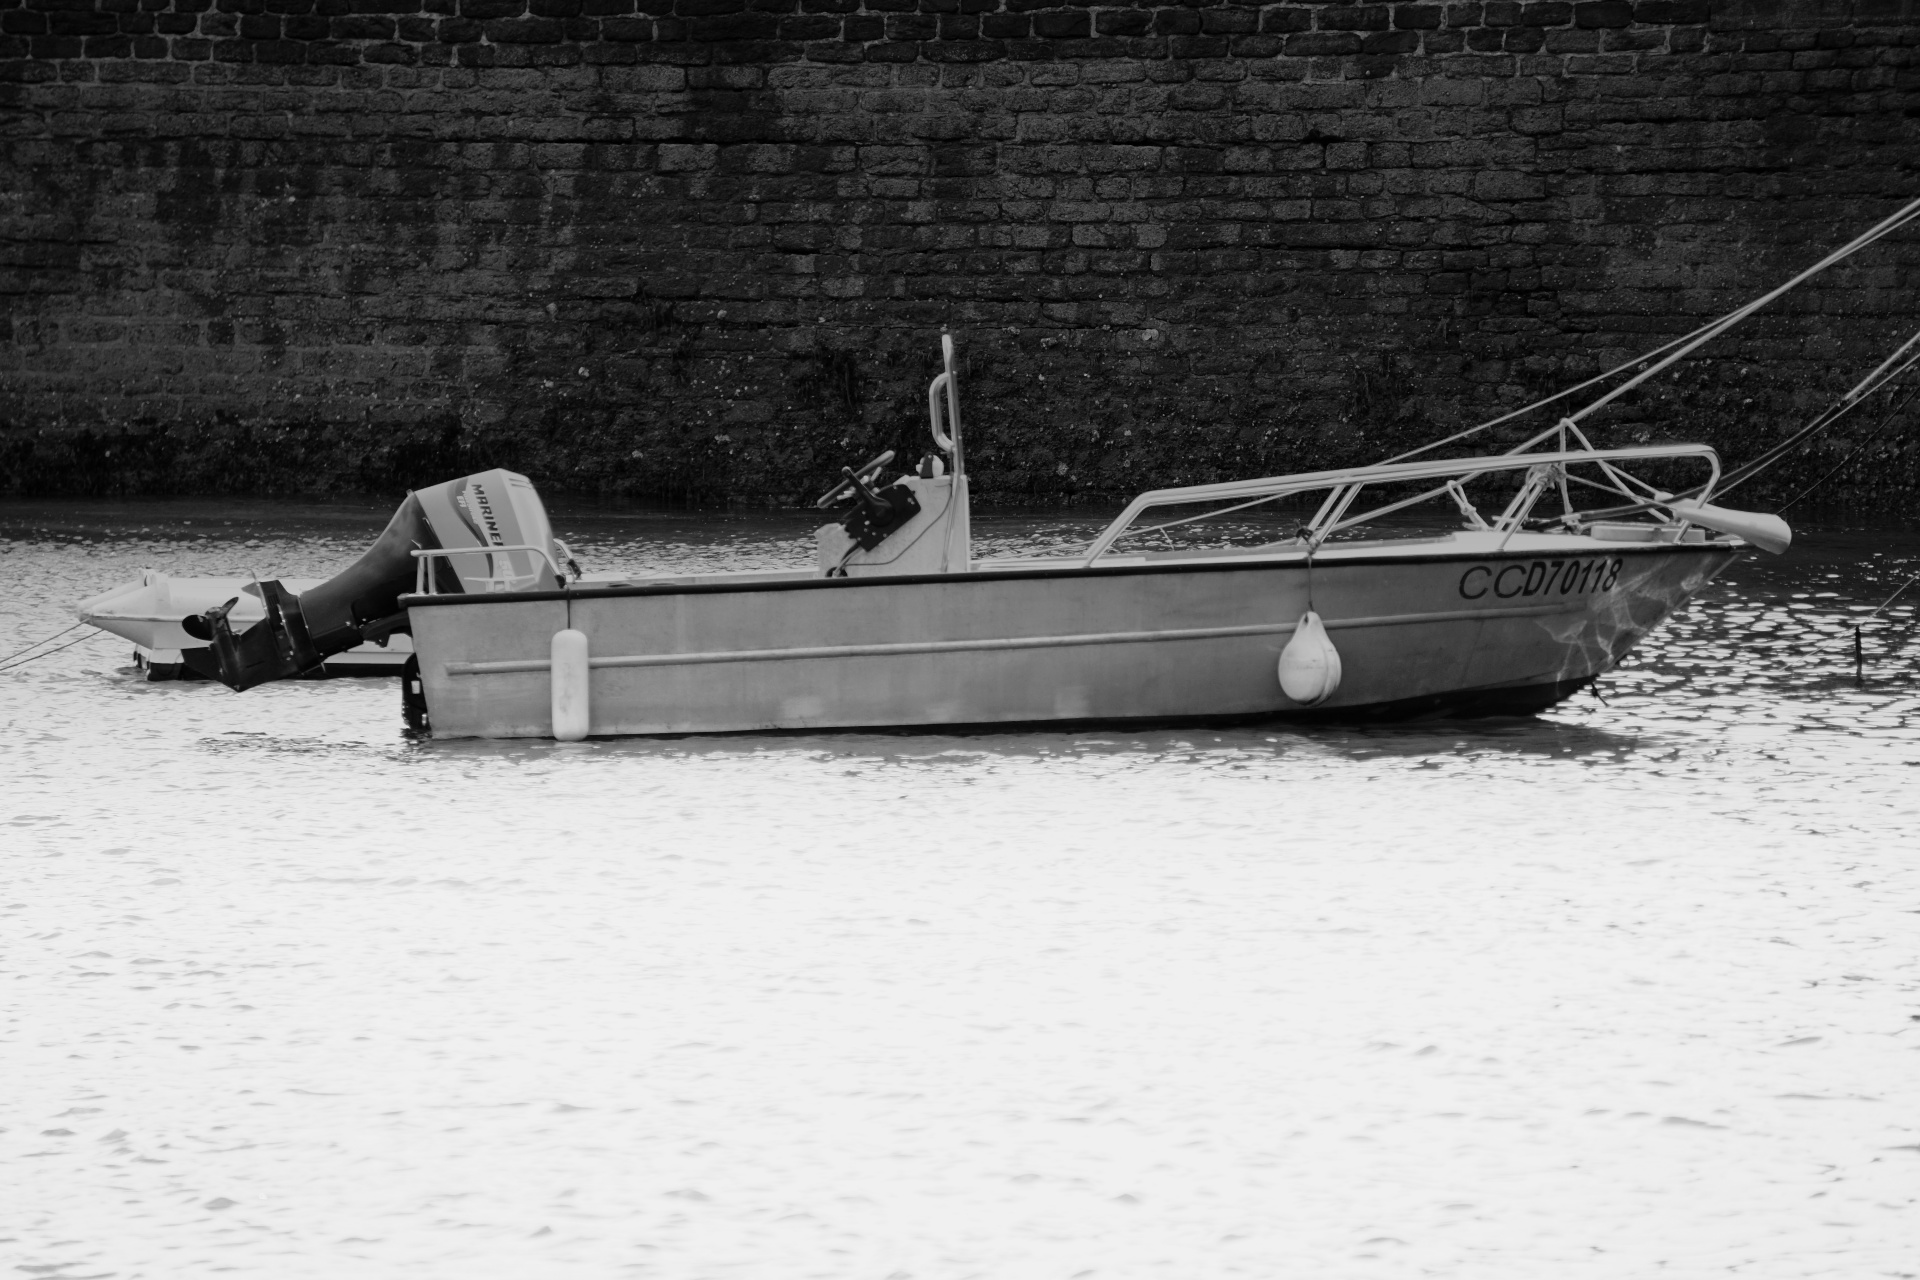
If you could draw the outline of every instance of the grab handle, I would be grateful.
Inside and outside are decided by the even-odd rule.
[[[950,333],[943,332],[941,337],[944,371],[929,383],[928,398],[931,432],[935,444],[953,457],[953,470],[956,476],[962,473],[961,422],[957,384],[954,341]]]

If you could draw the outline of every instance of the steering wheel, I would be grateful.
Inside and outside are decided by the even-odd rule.
[[[825,509],[857,490],[860,486],[872,483],[881,469],[894,459],[895,451],[887,450],[855,470],[850,478],[844,479],[815,503],[816,509]]]

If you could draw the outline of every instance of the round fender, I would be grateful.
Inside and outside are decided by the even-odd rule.
[[[1292,638],[1282,651],[1278,663],[1278,677],[1283,693],[1294,702],[1310,707],[1318,705],[1337,692],[1342,676],[1341,659],[1317,613],[1309,611],[1302,616]]]

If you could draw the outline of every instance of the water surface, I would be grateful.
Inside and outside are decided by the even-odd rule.
[[[392,682],[289,683],[248,692],[136,680],[121,640],[95,638],[0,676],[5,887],[0,889],[0,1262],[40,1276],[868,1278],[1193,1277],[1892,1276],[1920,1274],[1920,899],[1913,870],[1920,799],[1914,596],[1866,628],[1867,682],[1854,684],[1850,626],[1920,568],[1920,534],[1814,526],[1786,559],[1740,563],[1600,687],[1539,718],[1386,727],[424,744],[405,740]],[[353,559],[386,517],[372,507],[0,506],[0,653],[67,626],[71,603],[155,567],[179,574],[326,575]],[[762,567],[805,559],[809,518],[561,513],[557,523],[590,569]],[[996,552],[1073,542],[1098,519],[981,518],[980,541]]]

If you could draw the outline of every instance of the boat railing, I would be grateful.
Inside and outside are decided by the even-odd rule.
[[[1160,531],[1218,517],[1298,494],[1329,491],[1313,517],[1300,527],[1299,542],[1310,552],[1338,533],[1425,502],[1449,497],[1472,527],[1503,532],[1502,546],[1527,521],[1537,500],[1557,487],[1571,520],[1578,518],[1567,487],[1570,482],[1656,502],[1669,495],[1620,469],[1617,463],[1698,458],[1706,461],[1710,473],[1704,485],[1694,491],[1705,504],[1720,479],[1720,461],[1713,447],[1702,444],[1663,444],[1604,449],[1525,450],[1556,433],[1550,430],[1511,453],[1455,459],[1428,459],[1227,482],[1160,489],[1141,493],[1090,545],[1082,564],[1089,567],[1124,536]],[[1529,474],[1498,517],[1488,521],[1467,495],[1464,487],[1483,476],[1523,470]],[[1443,481],[1414,495],[1354,513],[1353,509],[1364,488],[1425,481]],[[1135,520],[1151,508],[1222,502],[1231,505],[1159,524],[1134,529]],[[1582,465],[1597,467],[1605,483],[1569,474],[1569,468]]]
[[[429,565],[433,559],[465,555],[489,555],[489,591],[500,592],[515,590],[507,583],[529,575],[513,573],[503,574],[493,571],[497,563],[490,557],[515,552],[528,552],[536,554],[546,561],[554,575],[564,584],[565,578],[548,547],[532,544],[512,544],[478,547],[412,549],[411,554],[416,560],[416,574],[415,595],[437,595]]]

